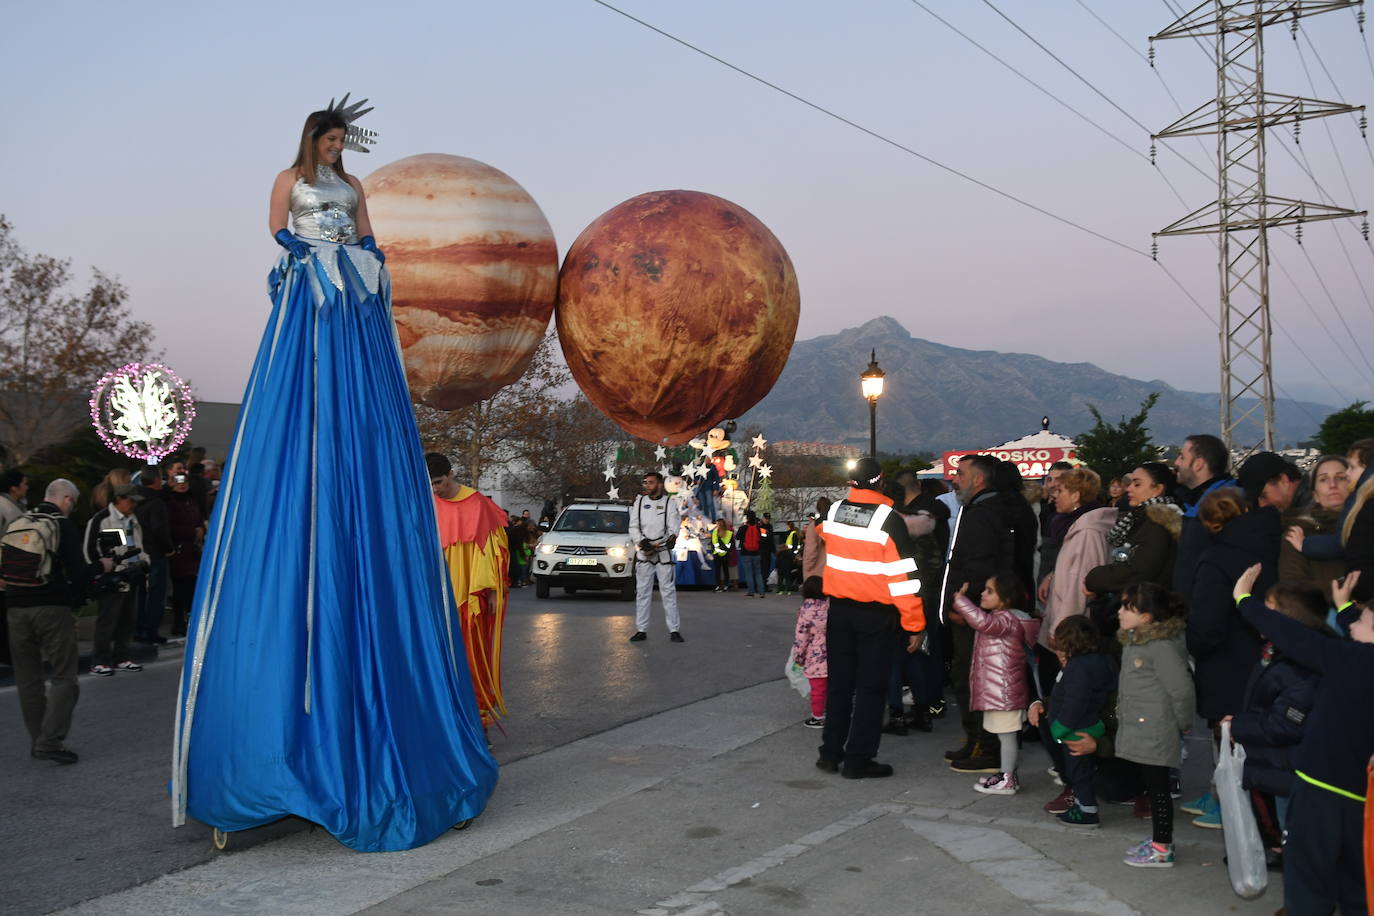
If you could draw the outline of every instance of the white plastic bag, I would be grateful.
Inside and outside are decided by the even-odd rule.
[[[1243,787],[1242,782],[1245,753],[1243,747],[1232,743],[1230,725],[1228,720],[1222,724],[1220,758],[1214,774],[1216,792],[1220,802],[1229,876],[1235,893],[1244,899],[1253,899],[1263,894],[1267,885],[1267,873],[1264,847],[1258,831],[1248,792]]]
[[[810,694],[809,680],[806,676],[801,665],[797,664],[794,659],[793,650],[789,648],[786,665],[784,671],[787,678],[792,687],[804,698],[809,698]]]

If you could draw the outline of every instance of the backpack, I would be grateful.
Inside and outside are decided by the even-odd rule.
[[[0,538],[0,577],[8,587],[33,588],[49,585],[54,560],[60,540],[60,530],[56,519],[49,515],[30,511],[12,522]]]
[[[756,525],[748,525],[745,529],[743,541],[743,547],[748,551],[758,551],[760,547],[760,528]]]

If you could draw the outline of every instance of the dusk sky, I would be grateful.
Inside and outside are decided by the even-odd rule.
[[[1211,54],[1189,39],[1156,43],[1156,71],[1146,64],[1147,39],[1182,11],[1172,0],[861,0],[845,3],[798,0],[620,0],[615,6],[933,160],[1137,250],[1132,252],[1019,205],[768,88],[589,0],[405,3],[0,2],[0,176],[0,206],[24,249],[74,259],[82,284],[95,266],[127,283],[134,315],[154,324],[167,361],[207,400],[238,401],[269,309],[264,279],[279,250],[267,232],[267,198],[275,173],[290,165],[304,115],[348,91],[377,107],[362,123],[381,134],[371,155],[344,154],[346,168],[360,176],[399,158],[430,151],[468,156],[502,169],[527,189],[549,217],[562,255],[586,224],[621,201],[646,191],[687,187],[743,205],[772,229],[794,260],[803,300],[798,338],[828,334],[889,314],[918,336],[957,347],[1033,353],[1205,392],[1218,388],[1217,331],[1149,256],[1151,233],[1216,197],[1214,137],[1161,142],[1157,169],[1148,164],[1149,135],[997,14],[1002,11],[1133,118],[1158,130],[1193,108],[1216,94]],[[1337,405],[1374,397],[1374,369],[1360,352],[1374,350],[1374,252],[1354,221],[1309,224],[1300,248],[1287,233],[1273,233],[1272,292],[1276,381],[1285,395]],[[1296,41],[1286,26],[1266,31],[1266,84],[1271,91],[1362,104],[1374,102],[1374,62],[1351,9],[1304,19]],[[1365,209],[1374,195],[1374,156],[1350,115],[1304,123],[1298,147],[1289,127],[1271,131],[1269,193]],[[1160,239],[1160,259],[1214,318],[1218,292],[1215,246],[1208,236]],[[1125,147],[1030,85],[940,22],[933,12],[1124,141]]]

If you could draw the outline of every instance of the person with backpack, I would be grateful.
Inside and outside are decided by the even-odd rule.
[[[755,514],[750,510],[746,515],[746,524],[740,529],[738,541],[739,567],[739,576],[746,588],[746,597],[764,597],[764,581],[762,571],[762,552],[766,529],[761,527]]]
[[[73,609],[95,577],[114,568],[108,557],[88,564],[83,554],[81,534],[68,518],[76,504],[80,491],[70,480],[56,479],[46,489],[43,502],[10,524],[0,541],[0,577],[5,581],[8,610],[7,619],[17,692],[24,722],[31,738],[31,758],[73,765],[80,757],[64,745],[79,694],[77,678],[79,660]],[[49,666],[51,683],[45,690],[45,662]]]

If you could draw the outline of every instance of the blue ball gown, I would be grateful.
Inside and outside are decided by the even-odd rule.
[[[330,170],[321,170],[314,186],[298,180],[291,201],[294,231],[312,250],[304,261],[284,254],[268,277],[273,308],[248,384],[220,491],[209,525],[188,635],[175,728],[172,788],[174,825],[189,816],[226,831],[249,829],[291,815],[317,823],[354,850],[400,850],[422,845],[482,811],[498,777],[479,720],[449,581],[439,546],[433,501],[391,314],[388,274],[374,255],[352,243],[356,193]]]

